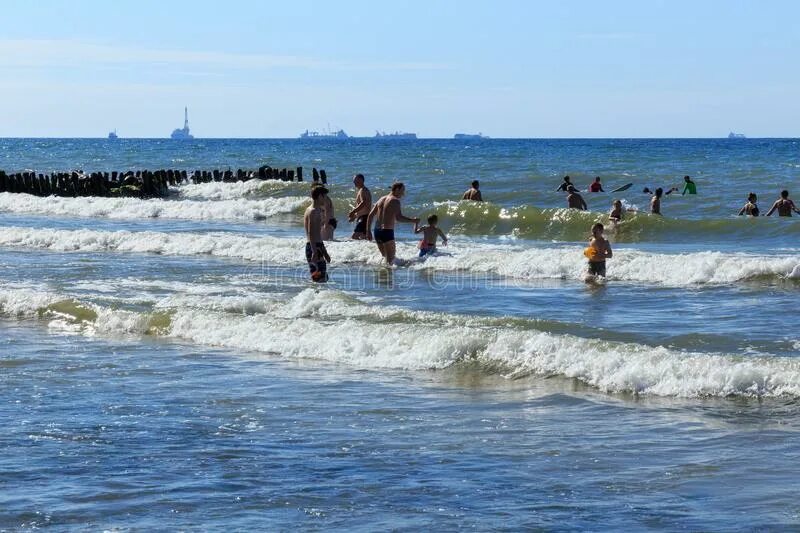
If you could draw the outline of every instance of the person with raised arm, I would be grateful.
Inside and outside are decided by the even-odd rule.
[[[367,239],[375,241],[381,254],[389,265],[393,265],[396,257],[395,228],[396,222],[419,223],[419,218],[406,217],[402,214],[400,200],[405,194],[405,185],[401,182],[395,182],[391,188],[391,192],[378,200],[374,205],[367,218]],[[374,220],[374,230],[372,234],[368,232]]]

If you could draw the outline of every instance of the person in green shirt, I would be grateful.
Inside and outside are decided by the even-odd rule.
[[[682,195],[689,194],[697,194],[696,184],[691,179],[688,175],[684,177],[685,182],[685,186]]]

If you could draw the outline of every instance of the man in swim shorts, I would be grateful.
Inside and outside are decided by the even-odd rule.
[[[381,254],[390,266],[395,262],[396,248],[394,232],[396,222],[418,223],[420,219],[407,217],[402,214],[400,200],[405,194],[405,187],[403,183],[397,182],[391,186],[391,192],[378,200],[374,205],[367,218],[367,226],[368,230],[375,221],[374,234],[367,233],[367,239],[372,240],[373,236]]]
[[[355,206],[348,214],[348,218],[351,222],[355,220],[356,224],[351,238],[355,240],[362,240],[367,238],[367,218],[372,206],[372,200],[371,193],[365,185],[365,178],[361,173],[354,175],[353,182],[356,188]]]
[[[304,226],[307,239],[305,247],[305,255],[308,263],[312,281],[317,282],[328,282],[327,263],[331,261],[323,241],[322,233],[325,199],[329,190],[320,186],[311,190],[312,205],[308,207],[304,215]]]

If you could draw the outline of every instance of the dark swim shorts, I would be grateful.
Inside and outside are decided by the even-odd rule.
[[[588,270],[590,274],[598,276],[606,276],[606,261],[588,261]]]
[[[394,229],[375,229],[373,233],[374,237],[376,243],[380,244],[390,242],[395,240]]]
[[[354,229],[354,233],[359,233],[366,234],[366,224],[367,216],[363,215],[356,218],[356,224]]]
[[[319,260],[315,262],[311,262],[312,254],[312,243],[306,243],[305,252],[306,258],[308,263],[311,276],[313,281],[318,282],[324,282],[328,281],[327,268],[327,263],[325,259],[327,252],[324,243],[314,243],[319,253]]]

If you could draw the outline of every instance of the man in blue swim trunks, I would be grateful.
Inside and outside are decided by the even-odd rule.
[[[418,223],[420,218],[410,218],[402,215],[400,200],[405,195],[405,187],[403,183],[397,182],[391,186],[391,192],[378,200],[374,205],[367,218],[367,236],[368,240],[374,239],[381,254],[388,264],[391,265],[395,262],[396,248],[394,232],[396,222]],[[369,229],[375,221],[374,233],[370,233]]]

